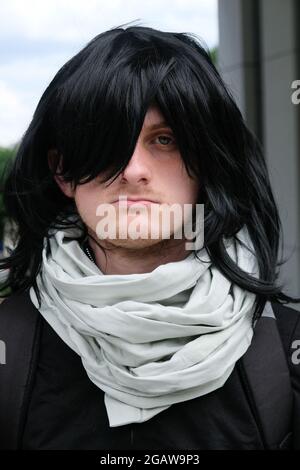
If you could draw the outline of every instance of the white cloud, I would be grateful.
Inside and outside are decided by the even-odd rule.
[[[23,124],[30,119],[30,112],[29,108],[25,106],[21,99],[14,90],[10,89],[6,84],[0,81],[0,104],[1,102],[0,111],[0,144],[10,145],[16,143],[24,131]]]
[[[19,139],[28,125],[41,94],[60,67],[75,53],[97,34],[113,27],[130,22],[163,30],[194,33],[204,40],[210,48],[218,43],[217,8],[217,0],[109,0],[25,0],[0,0],[0,15],[1,19],[0,40],[4,46],[2,50],[2,61],[0,57],[0,145],[9,145]]]
[[[19,59],[8,64],[0,64],[0,76],[2,79],[0,82],[0,146],[11,145],[18,141],[28,126],[32,117],[33,113],[42,94],[58,70],[68,59],[67,55],[60,54],[51,56],[51,60],[47,57],[41,58]]]
[[[36,0],[8,0],[0,3],[1,28],[0,36],[22,35],[30,39],[52,39],[65,41],[84,40],[89,39],[100,32],[111,27],[131,21],[139,19],[146,25],[155,27],[159,24],[163,25],[163,29],[171,29],[175,26],[184,30],[193,28],[195,33],[201,34],[210,46],[215,44],[218,38],[216,21],[217,11],[217,0],[125,0],[91,0],[87,1],[81,0],[46,0],[42,1]]]

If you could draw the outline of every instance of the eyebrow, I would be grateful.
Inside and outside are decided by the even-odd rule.
[[[163,127],[170,127],[170,126],[167,122],[163,121],[156,123],[149,126],[146,126],[146,129],[151,130],[152,130]]]

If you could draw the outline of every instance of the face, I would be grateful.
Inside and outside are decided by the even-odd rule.
[[[143,247],[153,245],[166,237],[169,225],[164,223],[168,207],[174,205],[182,207],[186,204],[191,205],[197,203],[198,181],[189,177],[184,166],[171,129],[164,122],[164,118],[157,107],[150,107],[147,113],[132,157],[122,174],[110,184],[110,180],[105,183],[101,182],[96,178],[90,182],[79,186],[74,190],[70,184],[56,177],[57,182],[64,193],[68,196],[74,198],[80,216],[91,234],[99,240],[106,238],[110,244],[121,247]],[[130,198],[155,201],[146,205],[138,206],[123,205],[118,202],[119,196],[126,196],[129,201]],[[111,211],[108,217],[108,212],[100,214],[99,207],[104,208],[103,204],[109,204]],[[179,222],[172,221],[171,226],[171,233],[177,230]],[[146,237],[136,236],[136,232],[146,234]],[[115,235],[107,236],[109,227],[109,233]],[[156,234],[154,239],[152,233]]]

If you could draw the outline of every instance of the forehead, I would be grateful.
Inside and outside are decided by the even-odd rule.
[[[156,127],[167,127],[168,125],[166,121],[166,120],[158,107],[154,105],[152,105],[147,111],[144,121],[143,125],[143,129],[147,130],[152,129]]]

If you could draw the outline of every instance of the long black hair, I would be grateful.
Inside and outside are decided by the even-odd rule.
[[[9,287],[12,292],[25,290],[31,286],[38,292],[35,280],[41,266],[43,240],[55,225],[58,214],[76,212],[73,202],[61,192],[53,176],[55,172],[76,186],[90,181],[105,171],[105,181],[121,173],[131,158],[149,105],[156,104],[172,129],[188,174],[196,175],[201,183],[198,202],[205,205],[204,216],[205,246],[214,264],[229,280],[256,295],[254,318],[258,318],[267,300],[282,302],[298,302],[299,300],[282,293],[282,286],[277,285],[280,262],[278,258],[282,227],[275,201],[272,192],[265,160],[259,141],[246,125],[240,111],[213,63],[210,53],[195,34],[162,31],[148,27],[122,25],[99,34],[59,70],[41,97],[31,122],[21,141],[16,157],[7,175],[4,190],[4,202],[8,217],[17,227],[16,244],[10,255],[0,261],[0,268],[9,269],[9,276],[3,288]],[[234,237],[245,224],[247,228],[259,263],[259,280],[241,270],[226,252],[223,237]],[[49,168],[49,150],[57,156],[56,163]],[[63,157],[58,173],[58,156]]]

